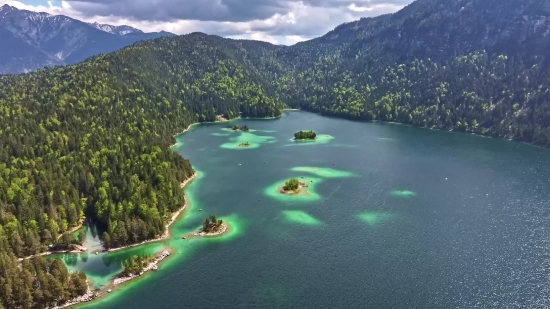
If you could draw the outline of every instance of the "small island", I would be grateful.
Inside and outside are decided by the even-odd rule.
[[[300,193],[301,189],[308,186],[306,182],[301,182],[297,179],[296,178],[292,178],[286,182],[285,183],[281,189],[280,193],[287,194],[296,194]]]
[[[315,140],[317,136],[315,132],[310,130],[311,131],[300,131],[295,133],[294,135],[294,139],[297,140]]]
[[[245,143],[241,143],[240,142],[239,147],[249,147],[251,144],[248,142],[243,142]]]
[[[228,229],[228,225],[222,220],[217,218],[215,214],[204,219],[203,224],[200,230],[187,236],[182,237],[182,239],[187,239],[187,237],[196,236],[218,236],[224,234]]]
[[[250,130],[250,128],[246,125],[245,125],[241,127],[237,125],[233,125],[235,126],[231,127],[231,130],[238,131],[236,130],[240,130],[244,132],[249,132]]]

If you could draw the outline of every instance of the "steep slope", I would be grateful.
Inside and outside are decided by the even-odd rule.
[[[394,14],[361,20],[339,26],[323,37],[272,52],[270,57],[290,70],[281,77],[268,72],[264,75],[272,81],[288,104],[321,113],[359,119],[396,121],[421,126],[473,132],[550,146],[549,72],[547,51],[550,47],[550,5],[548,0],[418,0]]]
[[[11,33],[10,39],[17,45],[17,50],[10,46],[10,49],[23,52],[18,55],[6,55],[0,59],[0,63],[5,63],[0,68],[0,74],[24,72],[40,68],[46,66],[77,63],[97,54],[112,52],[132,44],[138,41],[165,36],[172,36],[173,34],[165,32],[157,33],[145,33],[132,27],[89,24],[64,16],[56,16],[45,13],[39,13],[17,9],[8,5],[0,7],[0,28],[3,33]]]
[[[57,236],[75,226],[84,215],[105,226],[104,243],[106,247],[119,246],[152,238],[163,232],[165,220],[184,203],[184,196],[179,184],[194,173],[190,164],[167,147],[173,142],[172,135],[197,121],[213,121],[220,113],[231,119],[239,115],[251,117],[278,116],[283,106],[267,84],[257,83],[257,74],[247,69],[237,43],[232,41],[200,34],[146,41],[114,53],[95,57],[81,64],[53,69],[45,69],[25,75],[0,77],[0,204],[5,206],[0,219],[0,225],[14,228],[0,230],[0,238],[6,236],[9,241],[9,249],[19,257],[41,251],[48,245],[57,243]]]
[[[19,38],[14,36],[12,33],[4,29],[0,28],[0,40],[2,43],[2,47],[0,50],[0,68],[3,68],[2,73],[9,74],[32,71],[35,68],[44,64],[51,65],[63,64],[36,48],[29,45]]]

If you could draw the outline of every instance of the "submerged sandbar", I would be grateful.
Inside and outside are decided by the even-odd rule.
[[[290,170],[300,172],[306,172],[314,174],[317,176],[328,178],[344,178],[356,176],[356,174],[347,171],[339,170],[331,168],[323,167],[314,167],[304,166],[300,166],[298,167],[294,167]]]
[[[322,222],[316,218],[309,214],[303,211],[299,210],[288,210],[282,212],[284,220],[288,222],[302,225],[315,226],[322,224]]]

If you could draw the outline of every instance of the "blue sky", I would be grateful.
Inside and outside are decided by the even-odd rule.
[[[38,0],[25,0],[21,2],[28,5],[36,6],[40,5],[44,6],[48,6],[48,1]],[[60,7],[61,5],[61,1],[51,1],[52,5]]]
[[[279,44],[292,44],[324,34],[340,24],[364,17],[369,17],[394,12],[409,4],[413,0],[80,0],[58,1],[32,0],[0,0],[0,5],[7,3],[21,9],[46,12],[56,15],[65,15],[88,22],[96,22],[115,25],[129,25],[148,32],[165,30],[178,34],[184,34],[196,31],[228,37],[254,39]]]

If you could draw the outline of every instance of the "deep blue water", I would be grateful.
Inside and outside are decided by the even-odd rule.
[[[164,244],[174,247],[178,253],[157,272],[102,301],[92,304],[90,308],[313,308],[547,308],[550,304],[550,272],[549,263],[550,151],[529,145],[465,134],[430,130],[392,124],[356,122],[325,117],[303,112],[287,112],[284,117],[274,120],[235,120],[230,124],[246,124],[256,131],[237,139],[241,133],[223,130],[229,123],[199,125],[177,139],[183,144],[175,150],[190,160],[202,176],[189,188],[193,207],[175,228],[174,239]],[[202,219],[214,212],[236,227],[232,234],[222,238],[181,241],[178,234],[198,227]],[[314,191],[320,198],[282,198],[265,193],[266,188],[292,177],[315,177]],[[323,143],[297,144],[290,140],[295,131],[311,128],[319,134],[335,137]],[[328,168],[354,173],[349,177],[331,178],[301,171],[292,171],[294,167]],[[231,149],[231,145],[248,139],[259,148]],[[295,213],[312,220],[292,221]]]

